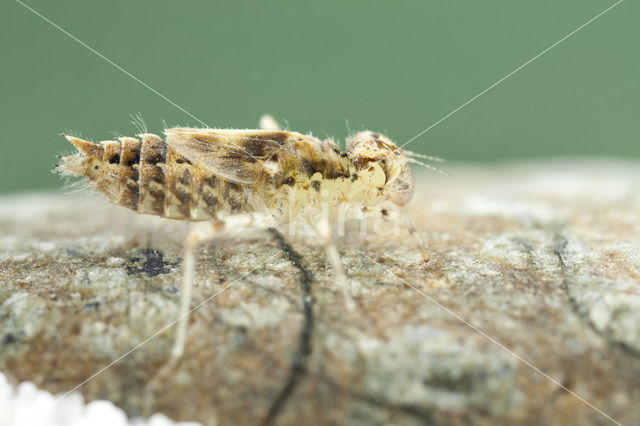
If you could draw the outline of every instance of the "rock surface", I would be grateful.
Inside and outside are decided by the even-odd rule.
[[[27,380],[52,393],[66,393],[111,363],[117,361],[78,388],[86,400],[108,399],[134,417],[159,411],[175,420],[219,424],[299,424],[302,420],[316,424],[613,424],[640,424],[640,165],[636,163],[562,161],[482,167],[449,166],[450,177],[419,175],[416,196],[405,210],[424,236],[432,261],[424,264],[409,237],[360,244],[340,241],[340,251],[349,279],[347,290],[337,287],[321,247],[289,238],[290,246],[267,232],[202,247],[199,254],[193,306],[214,296],[192,314],[184,359],[151,395],[144,389],[168,358],[174,329],[156,333],[175,320],[181,285],[181,247],[188,228],[185,223],[137,215],[122,208],[58,195],[23,195],[0,198],[0,368],[14,384]],[[349,310],[345,293],[351,293],[356,308]],[[142,341],[146,343],[119,359]]]

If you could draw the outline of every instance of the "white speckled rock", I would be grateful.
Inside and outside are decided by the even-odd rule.
[[[640,424],[640,195],[640,164],[609,161],[561,162],[474,167],[448,166],[451,177],[418,175],[416,197],[405,209],[422,233],[432,257],[425,265],[409,238],[359,244],[356,239],[338,242],[348,277],[347,290],[354,298],[356,309],[347,310],[343,290],[336,285],[322,249],[301,240],[291,240],[291,250],[270,233],[247,235],[239,240],[207,245],[199,252],[193,306],[220,292],[192,315],[184,359],[144,404],[144,389],[167,359],[174,329],[158,335],[77,389],[88,400],[112,401],[84,404],[81,399],[63,399],[61,414],[117,424],[158,411],[177,421],[197,421],[207,424],[297,424],[306,421],[318,424],[544,424],[559,425],[610,424],[608,416],[624,424]],[[56,395],[70,390],[176,319],[181,283],[181,249],[187,228],[184,223],[139,216],[118,207],[39,194],[0,198],[0,368],[14,385],[27,380]],[[20,385],[25,398],[49,410],[57,410],[31,385]],[[38,416],[15,401],[10,405],[38,424]],[[15,400],[6,385],[0,387],[0,404]],[[170,425],[168,418],[154,416],[146,424]],[[575,396],[540,374],[542,370]],[[598,407],[605,416],[574,395]],[[0,422],[8,411],[0,409]]]

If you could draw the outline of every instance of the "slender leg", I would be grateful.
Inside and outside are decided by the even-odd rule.
[[[211,222],[201,222],[193,224],[187,238],[185,245],[183,265],[183,284],[181,293],[175,338],[169,359],[159,370],[155,377],[149,382],[145,390],[145,412],[150,408],[153,394],[165,378],[175,369],[184,353],[191,302],[195,268],[195,260],[197,248],[203,243],[219,239],[225,239],[234,237],[244,229],[255,229],[264,230],[275,226],[275,221],[271,216],[254,213],[231,216],[223,220],[218,220]]]
[[[322,238],[324,247],[328,260],[332,267],[338,288],[342,292],[345,303],[347,309],[353,311],[357,307],[353,298],[347,287],[348,283],[346,274],[338,251],[331,236],[331,230],[330,225],[326,217],[322,217],[312,225],[317,234]]]
[[[334,272],[336,279],[340,285],[345,284],[347,279],[345,271],[337,249],[331,236],[331,231],[329,223],[325,217],[313,224],[314,229],[318,234],[322,238],[326,254]]]
[[[194,225],[188,236],[185,247],[183,273],[183,284],[180,302],[180,311],[174,344],[171,353],[172,357],[179,358],[183,355],[190,310],[191,297],[195,267],[196,250],[200,244],[220,238],[228,239],[234,237],[244,229],[255,229],[264,230],[276,226],[274,219],[271,216],[255,213],[230,216],[223,221],[219,220],[212,222],[198,223]]]
[[[417,244],[424,262],[429,262],[429,255],[427,251],[422,238],[410,219],[403,215],[393,208],[389,208],[378,206],[375,207],[369,207],[351,208],[351,212],[356,218],[366,221],[367,218],[372,218],[381,219],[386,222],[391,222],[397,225],[402,229],[406,229],[415,241]]]
[[[191,298],[192,298],[193,280],[195,269],[195,258],[197,249],[200,244],[209,241],[214,240],[225,226],[225,222],[217,221],[216,222],[198,223],[193,226],[190,231],[186,241],[184,253],[183,268],[183,282],[180,300],[178,322],[174,342],[171,352],[171,358],[179,358],[183,355],[186,336],[187,327],[189,319]]]
[[[409,233],[414,239],[418,245],[420,251],[424,262],[429,262],[430,257],[427,251],[423,240],[416,228],[412,222],[409,218],[396,212],[392,212],[389,216],[389,219],[394,220],[398,220],[400,226],[408,230]]]
[[[263,115],[260,119],[259,126],[260,124],[260,129],[264,130],[277,131],[281,130],[281,128],[278,122],[270,115],[266,114],[267,115]]]

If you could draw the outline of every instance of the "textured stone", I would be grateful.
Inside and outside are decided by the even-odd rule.
[[[200,249],[193,306],[217,294],[192,315],[185,356],[172,375],[165,380],[144,408],[144,387],[168,358],[174,328],[159,334],[77,389],[87,400],[108,399],[132,417],[160,411],[175,420],[194,420],[209,424],[294,424],[312,420],[317,424],[608,424],[612,421],[514,356],[507,348],[622,424],[640,424],[640,219],[640,169],[636,163],[559,161],[542,163],[476,167],[448,166],[451,176],[418,175],[416,198],[404,209],[423,234],[432,260],[425,265],[409,237],[361,242],[355,236],[338,242],[349,280],[347,289],[337,288],[322,248],[302,239],[289,239],[290,249],[271,233],[253,233]],[[176,319],[181,283],[181,248],[188,228],[185,223],[137,215],[119,207],[58,195],[35,194],[0,198],[0,368],[13,383],[28,380],[51,393],[65,393]],[[344,292],[352,294],[356,308],[349,311]]]

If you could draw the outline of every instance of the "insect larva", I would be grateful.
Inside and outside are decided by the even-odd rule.
[[[428,258],[418,233],[408,220],[397,214],[393,208],[407,203],[413,195],[414,183],[409,164],[416,157],[428,160],[439,160],[399,149],[388,137],[376,132],[362,131],[347,140],[347,151],[341,151],[334,142],[290,131],[281,131],[274,119],[267,116],[261,119],[262,130],[177,128],[165,129],[165,138],[146,133],[97,144],[75,137],[65,136],[78,150],[77,154],[64,157],[59,168],[65,174],[85,176],[89,184],[104,194],[113,202],[138,212],[176,219],[202,222],[190,230],[184,257],[184,281],[181,299],[181,315],[172,352],[173,359],[179,358],[183,353],[197,245],[240,227],[266,228],[282,225],[314,210],[321,211],[321,217],[313,219],[312,225],[323,241],[339,285],[347,278],[329,231],[329,224],[344,219],[345,211],[358,218],[373,216],[395,221],[407,228],[418,241],[425,262]]]

